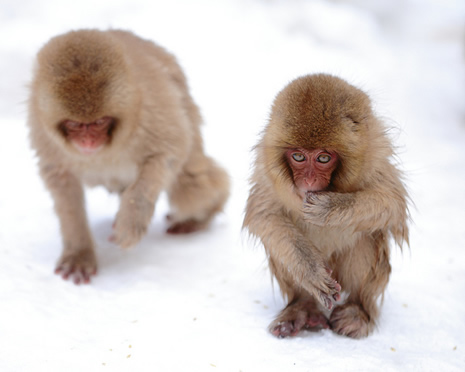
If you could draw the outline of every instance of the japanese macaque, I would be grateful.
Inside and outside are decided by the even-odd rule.
[[[63,252],[56,267],[56,272],[66,278],[70,277],[77,283],[88,282],[97,269],[94,247],[86,216],[83,185],[102,185],[111,192],[120,193],[120,206],[114,222],[112,240],[123,248],[135,245],[147,231],[159,193],[167,191],[171,209],[168,233],[187,233],[205,228],[216,214],[221,211],[229,195],[229,180],[226,172],[204,153],[200,129],[202,119],[198,108],[190,96],[185,76],[173,56],[160,47],[129,32],[114,30],[107,31],[79,30],[52,38],[39,52],[30,95],[28,120],[32,145],[38,156],[41,175],[52,196],[60,224],[63,243]]]
[[[270,325],[270,332],[277,337],[295,336],[300,330],[328,328],[339,334],[355,338],[365,337],[373,330],[379,314],[379,300],[387,285],[391,269],[389,261],[389,241],[391,237],[399,246],[408,241],[408,197],[399,171],[390,161],[393,151],[383,125],[374,115],[369,98],[365,93],[337,77],[323,74],[305,76],[294,80],[279,93],[274,102],[269,122],[256,149],[256,161],[251,181],[252,185],[247,204],[244,225],[251,235],[260,239],[267,253],[271,273],[275,277],[289,304]],[[342,290],[348,296],[341,296]]]

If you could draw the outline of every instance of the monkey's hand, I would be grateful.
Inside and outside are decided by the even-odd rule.
[[[76,284],[89,283],[91,276],[95,275],[97,271],[97,262],[93,248],[91,246],[78,249],[76,247],[65,249],[56,266],[55,273],[61,275],[65,280],[69,278]]]
[[[336,300],[337,302],[340,298],[341,285],[336,280],[331,277],[332,270],[326,267],[318,265],[318,266],[312,264],[313,267],[309,270],[305,276],[305,281],[311,285],[303,285],[326,309],[331,310]]]
[[[288,259],[286,265],[283,269],[292,268],[289,272],[299,286],[304,288],[308,292],[327,309],[330,310],[333,306],[333,302],[340,300],[341,285],[332,277],[332,271],[321,256],[317,248],[313,246],[302,236],[297,236],[290,251],[284,252],[287,246],[280,244],[280,257],[283,253],[287,253]]]
[[[303,208],[304,219],[309,222],[318,226],[339,226],[344,225],[345,221],[349,219],[350,220],[353,213],[354,198],[352,193],[319,192],[308,192],[304,201]]]
[[[146,232],[149,224],[154,212],[154,203],[145,197],[142,193],[130,188],[122,194],[121,199],[120,207],[115,219],[114,228],[114,235],[109,239],[124,248],[127,248],[133,246],[139,242],[139,241]]]

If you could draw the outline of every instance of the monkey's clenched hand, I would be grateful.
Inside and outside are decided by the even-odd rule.
[[[154,203],[148,199],[141,193],[131,188],[127,190],[122,194],[121,199],[120,208],[116,216],[114,227],[114,233],[111,240],[123,248],[133,247],[142,237],[146,232],[149,224],[154,212]]]
[[[304,201],[303,208],[303,212],[305,220],[318,226],[339,226],[348,218],[350,219],[353,212],[352,207],[354,203],[354,198],[352,194],[348,194],[322,191],[324,192],[308,192]]]

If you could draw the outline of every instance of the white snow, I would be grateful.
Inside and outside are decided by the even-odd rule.
[[[2,173],[0,191],[0,371],[442,371],[465,371],[465,3],[461,0],[313,0],[223,0],[144,0],[79,1],[51,0],[0,0],[0,168]],[[188,77],[192,93],[203,112],[205,123],[203,130],[207,151],[229,170],[234,185],[226,212],[217,218],[209,231],[182,237],[165,235],[166,199],[160,200],[148,235],[133,249],[125,252],[107,241],[118,205],[116,197],[99,188],[87,191],[88,215],[98,247],[99,273],[88,286],[76,286],[52,274],[62,245],[52,203],[38,175],[25,124],[27,91],[34,55],[51,36],[82,27],[130,29],[141,36],[152,39],[176,54]],[[368,92],[379,115],[395,128],[392,132],[413,201],[410,249],[392,251],[393,270],[376,332],[365,340],[353,340],[335,335],[331,331],[305,332],[292,339],[276,340],[266,328],[284,304],[276,285],[272,288],[263,250],[240,232],[252,158],[251,149],[267,119],[273,97],[294,77],[312,72],[327,72],[339,75]]]

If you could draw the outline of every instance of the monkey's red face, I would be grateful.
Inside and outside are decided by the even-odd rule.
[[[110,117],[104,117],[90,123],[84,123],[68,120],[63,121],[60,125],[60,130],[68,141],[81,153],[87,155],[94,154],[103,148],[111,139],[111,133],[114,127],[114,120]]]
[[[326,189],[330,183],[331,179],[331,175],[337,166],[338,162],[338,155],[333,151],[321,149],[316,149],[311,151],[300,148],[295,149],[289,149],[285,154],[289,165],[292,171],[294,183],[300,195],[304,197],[307,192],[313,192],[322,191]]]

